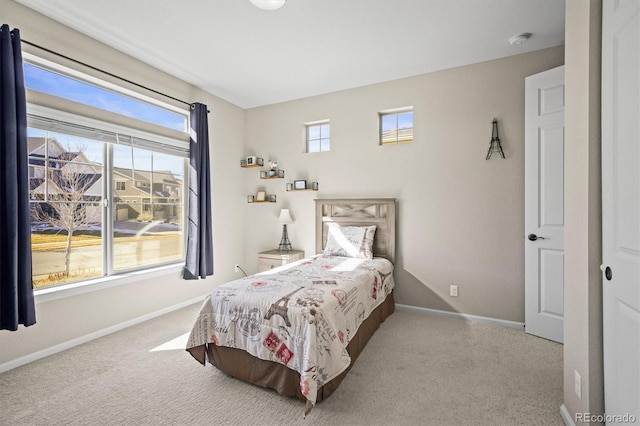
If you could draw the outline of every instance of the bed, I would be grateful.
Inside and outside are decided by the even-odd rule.
[[[305,402],[305,415],[318,402],[328,397],[336,390],[379,325],[394,312],[393,286],[393,263],[395,259],[395,199],[372,198],[368,199],[315,199],[315,215],[316,255],[278,268],[227,283],[217,288],[207,296],[190,334],[186,350],[203,365],[208,361],[224,373],[247,382],[275,390],[281,395],[299,398]]]

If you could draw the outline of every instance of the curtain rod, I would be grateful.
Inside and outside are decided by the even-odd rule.
[[[42,50],[65,59],[99,72],[141,88],[173,100],[189,106],[192,108],[194,103],[187,102],[137,83],[122,77],[101,69],[80,61],[67,56],[58,52],[49,49],[34,43],[28,41],[24,39],[21,39],[21,42]]]

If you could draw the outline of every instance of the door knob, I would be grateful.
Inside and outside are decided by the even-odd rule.
[[[529,234],[527,238],[531,241],[535,241],[539,239],[545,239],[544,237],[540,237],[534,234]]]
[[[609,282],[612,278],[612,271],[610,267],[608,265],[605,269],[605,277]]]

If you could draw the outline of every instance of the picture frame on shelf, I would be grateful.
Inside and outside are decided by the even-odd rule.
[[[247,165],[247,161],[246,159],[242,159],[241,162],[241,167],[246,167]]]
[[[249,203],[253,203],[254,201],[254,195],[248,195],[247,198],[247,202]]]
[[[287,183],[286,186],[286,191],[292,191],[293,189],[293,184],[291,183]]]
[[[293,183],[294,190],[305,190],[306,188],[306,180],[294,180],[294,185]]]
[[[284,178],[284,170],[278,170],[277,172],[277,176],[280,178]]]
[[[269,197],[269,201],[273,203],[277,202],[276,201],[276,194],[270,194]]]
[[[266,191],[262,190],[259,190],[256,194],[255,198],[256,202],[262,202],[266,201],[266,197],[267,197]]]
[[[256,163],[257,157],[255,156],[247,156],[246,159],[246,165],[255,165]]]
[[[317,191],[319,186],[318,182],[312,182],[312,190]]]
[[[260,171],[260,178],[265,179],[267,176],[267,172],[265,171]]]

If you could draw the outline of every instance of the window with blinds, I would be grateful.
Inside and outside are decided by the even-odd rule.
[[[123,95],[95,85],[96,79],[86,83],[75,70],[73,79],[58,70],[49,70],[42,66],[24,66],[28,100],[29,189],[30,193],[32,226],[33,284],[38,289],[184,261],[185,194],[188,160],[187,111],[178,112],[136,99],[127,100],[125,115],[120,109]]]

